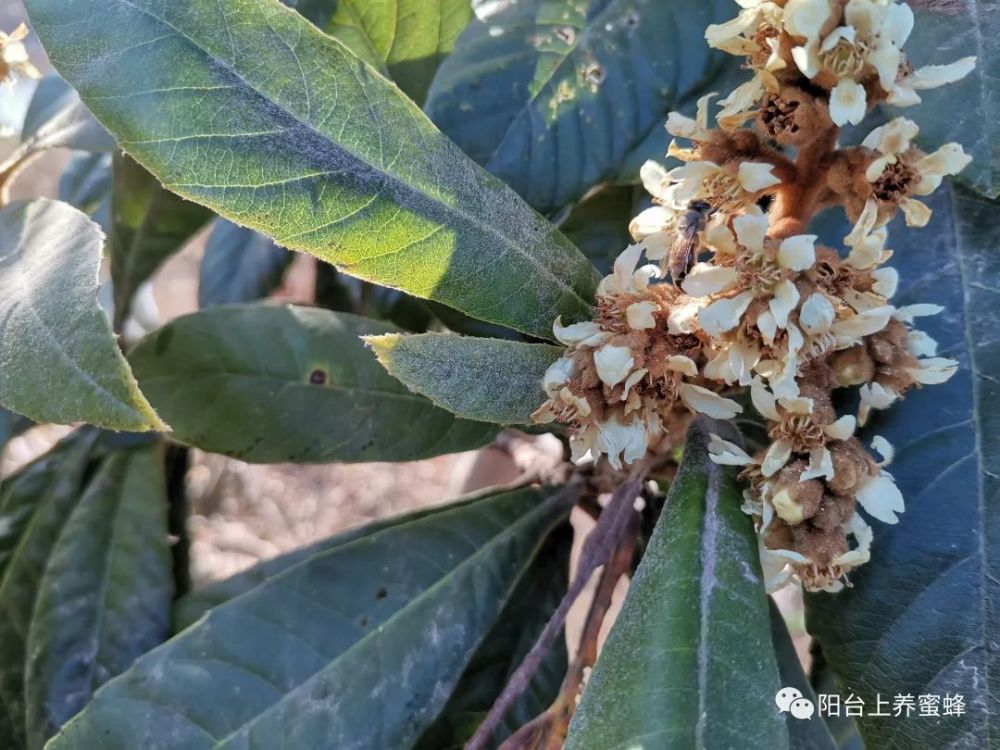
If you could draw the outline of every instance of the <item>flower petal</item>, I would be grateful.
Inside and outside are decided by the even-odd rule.
[[[751,384],[751,400],[756,410],[765,418],[774,421],[779,421],[780,417],[776,405],[776,399],[759,377],[753,380]]]
[[[738,169],[738,178],[740,183],[747,192],[754,193],[779,184],[781,180],[773,174],[773,165],[769,164],[750,162],[742,162]]]
[[[626,346],[607,344],[594,352],[594,363],[600,378],[605,384],[612,387],[625,380],[635,364],[631,349]]]
[[[665,366],[669,370],[678,372],[691,377],[697,377],[698,373],[697,365],[694,360],[686,356],[680,355],[671,355],[666,358]]]
[[[763,459],[761,469],[763,476],[768,477],[772,476],[783,468],[790,458],[792,450],[792,444],[783,440],[778,440],[770,445]]]
[[[691,270],[685,278],[681,285],[683,290],[690,295],[696,297],[705,297],[722,292],[731,287],[738,280],[738,273],[734,268],[714,265],[709,263],[698,263]]]
[[[678,393],[683,403],[694,412],[701,413],[716,419],[731,419],[743,411],[742,407],[734,401],[724,398],[713,392],[702,387],[687,383],[679,383],[678,388]]]
[[[778,258],[779,265],[784,268],[795,271],[804,271],[812,267],[815,262],[815,242],[818,236],[812,235],[796,235],[782,241],[779,247]]]
[[[629,327],[634,330],[639,330],[652,329],[657,325],[653,314],[660,309],[658,304],[650,301],[642,301],[631,304],[626,309],[626,321]]]
[[[773,296],[769,303],[769,308],[779,328],[785,328],[788,322],[788,316],[795,308],[799,301],[800,296],[796,287],[791,281],[786,279],[778,284],[774,289]]]
[[[799,323],[805,331],[811,335],[822,333],[830,329],[836,314],[832,304],[825,295],[817,292],[810,295],[802,305],[799,312]]]
[[[766,234],[768,227],[768,220],[766,216],[754,214],[743,214],[733,219],[733,230],[740,245],[748,250],[755,252],[763,251]]]
[[[746,291],[734,297],[717,300],[698,312],[698,319],[702,327],[709,336],[718,336],[736,327],[740,323],[742,316],[754,298],[753,292]]]
[[[826,436],[833,440],[839,440],[841,441],[849,439],[854,433],[857,425],[857,421],[855,417],[851,415],[845,415],[829,425],[824,426],[823,431]]]
[[[867,513],[876,519],[888,524],[895,524],[899,520],[896,514],[905,511],[905,505],[902,495],[891,476],[882,471],[878,476],[868,478],[861,483],[856,494],[857,501]]]
[[[588,346],[594,346],[604,341],[610,335],[605,332],[593,321],[586,321],[565,326],[561,325],[561,315],[553,323],[553,332],[556,339],[561,343],[567,346],[575,345]]]
[[[708,446],[710,458],[715,464],[725,465],[744,466],[756,463],[742,448],[731,442],[727,441],[712,432]]]
[[[838,127],[849,123],[857,125],[861,123],[867,112],[867,102],[865,89],[862,85],[852,80],[844,78],[840,80],[831,92],[829,103],[829,111],[831,119]]]

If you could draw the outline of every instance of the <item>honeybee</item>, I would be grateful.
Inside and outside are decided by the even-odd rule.
[[[694,265],[700,248],[700,235],[705,230],[708,219],[719,209],[705,201],[696,199],[689,203],[687,209],[678,220],[676,233],[670,249],[668,263],[671,276],[675,285],[679,286]]]

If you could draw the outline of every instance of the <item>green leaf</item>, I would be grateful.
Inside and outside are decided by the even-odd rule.
[[[503,5],[488,17],[473,21],[457,42],[455,51],[442,65],[428,95],[426,110],[437,125],[472,157],[518,191],[531,205],[546,213],[582,197],[590,187],[617,175],[624,157],[654,129],[660,129],[666,151],[662,125],[668,111],[721,65],[722,55],[709,49],[701,32],[709,23],[728,19],[735,13],[730,0],[582,0],[524,0]]]
[[[135,293],[167,259],[179,251],[210,219],[211,213],[201,206],[190,202],[163,188],[158,180],[125,154],[117,153],[114,158],[113,171],[112,226],[109,242],[115,306],[115,328],[120,330],[128,316]]]
[[[333,19],[323,28],[361,58],[385,70],[403,91],[418,104],[423,102],[438,66],[452,50],[461,32],[465,29],[473,15],[470,0],[339,0]]]
[[[632,241],[628,228],[631,220],[637,213],[645,194],[643,190],[632,185],[608,185],[582,201],[574,207],[560,228],[580,249],[603,274],[610,274],[615,259]]]
[[[518,586],[494,627],[480,645],[440,716],[415,745],[416,750],[461,750],[484,718],[513,673],[534,644],[567,591],[573,531],[567,524],[551,536]],[[546,656],[525,692],[515,701],[500,727],[491,739],[495,747],[516,730],[542,713],[556,700],[568,667],[568,658],[564,635],[560,634],[555,645]]]
[[[453,306],[475,317],[546,337],[557,313],[573,319],[587,317],[597,280],[595,270],[569,241],[521,201],[514,192],[480,170],[394,86],[338,43],[274,0],[190,0],[182,4],[145,0],[81,0],[68,6],[63,0],[28,0],[27,8],[51,59],[130,154],[173,191],[274,238],[278,245],[311,253],[359,277]]]
[[[407,749],[444,706],[482,639],[489,632],[548,534],[566,515],[569,503],[559,492],[520,490],[486,497],[314,556],[242,596],[211,611],[204,620],[138,660],[129,672],[104,686],[92,703],[49,744],[50,750],[89,748],[133,750],[138,744],[147,750],[256,747],[313,750],[355,747]]]
[[[252,305],[213,308],[177,319],[144,339],[129,356],[144,391],[173,427],[173,438],[188,445],[254,462],[401,461],[478,448],[492,439],[497,428],[457,419],[420,396],[412,394],[383,370],[358,336],[396,331],[392,326],[351,315],[312,308],[288,306]]]
[[[1000,5],[988,0],[955,0],[945,3],[923,3],[923,8],[917,8],[914,31],[906,46],[907,53],[916,67],[928,64],[944,64],[971,55],[977,56],[976,68],[965,80],[936,89],[919,92],[923,103],[917,107],[894,110],[894,114],[904,116],[920,124],[920,144],[927,150],[937,149],[944,142],[957,141],[974,157],[971,163],[960,175],[960,179],[992,198],[1000,197],[1000,106],[996,94],[1000,80]]]
[[[19,750],[26,747],[26,705],[23,691],[26,661],[29,655],[26,638],[30,628],[32,613],[38,594],[38,582],[42,580],[49,557],[64,524],[80,498],[80,490],[95,435],[76,433],[0,485],[0,747]]]
[[[410,513],[366,524],[262,562],[245,571],[186,594],[176,603],[174,612],[175,630],[180,631],[192,625],[209,610],[249,591],[311,557],[328,552],[361,539],[372,537],[387,529],[405,525],[437,513],[454,511],[463,504],[469,504],[480,501],[477,496],[463,501],[458,501],[445,506],[420,509]]]
[[[620,750],[644,746],[659,750],[726,747],[777,750],[790,747],[784,721],[773,700],[781,685],[772,643],[768,599],[764,589],[752,520],[741,511],[741,494],[735,470],[712,463],[707,453],[708,432],[736,436],[728,425],[699,418],[689,432],[681,468],[626,597],[623,608],[603,648],[570,727],[566,750]]]
[[[785,712],[784,716],[789,739],[789,747],[795,750],[834,750],[838,747],[824,719],[818,715],[818,699],[808,678],[804,672],[788,628],[782,614],[772,598],[769,605],[772,639],[780,676],[781,687],[791,687],[796,689],[817,708],[817,713],[805,720],[794,717],[790,712]]]
[[[463,418],[501,424],[523,424],[531,421],[531,415],[547,398],[542,386],[543,377],[548,367],[563,354],[564,349],[544,344],[532,344],[508,340],[465,337],[448,334],[429,333],[417,335],[391,334],[364,338],[386,370],[412,390],[431,399],[434,403]]]
[[[136,658],[162,642],[168,634],[172,589],[171,558],[168,546],[166,516],[166,482],[161,444],[116,452],[105,458],[63,527],[40,580],[26,645],[27,663],[25,681],[28,747],[39,747],[86,704],[100,685],[128,668]]]
[[[95,213],[109,202],[111,193],[111,155],[107,153],[80,153],[74,155],[60,177],[58,197],[60,201],[66,202],[93,217]]]
[[[873,524],[872,560],[852,575],[853,587],[835,595],[817,594],[807,597],[807,626],[819,641],[844,695],[855,693],[874,711],[878,694],[891,703],[896,694],[963,694],[966,714],[960,716],[887,719],[865,716],[858,721],[867,746],[884,750],[920,747],[988,747],[1000,737],[997,644],[1000,639],[1000,570],[994,553],[1000,540],[1000,394],[996,374],[1000,369],[1000,341],[996,336],[1000,295],[995,282],[1000,276],[1000,203],[980,197],[967,188],[946,185],[928,201],[934,212],[927,230],[907,229],[898,221],[889,232],[901,286],[893,304],[934,303],[946,307],[942,315],[918,319],[918,326],[939,342],[939,355],[959,359],[961,368],[947,383],[909,392],[903,402],[875,415],[868,433],[885,436],[896,448],[890,470],[906,501],[906,511],[897,525]]]
[[[207,241],[200,268],[199,295],[199,306],[203,308],[216,305],[249,302],[265,297],[279,285],[283,275],[293,258],[291,253],[275,244],[268,238],[252,230],[241,227],[219,218],[215,223]]]
[[[0,362],[0,405],[38,422],[69,423],[83,421],[112,430],[146,431],[165,427],[141,393],[118,348],[107,319],[97,300],[103,235],[99,227],[79,211],[65,204],[45,199],[12,203],[0,210]]]
[[[285,5],[294,9],[346,46],[352,52],[395,81],[402,91],[417,103],[422,103],[438,65],[451,51],[459,35],[472,17],[472,3],[468,0],[281,0]]]

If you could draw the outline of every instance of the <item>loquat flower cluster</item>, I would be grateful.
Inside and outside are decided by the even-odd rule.
[[[896,523],[905,503],[888,469],[894,450],[884,438],[873,437],[871,454],[855,433],[875,410],[888,408],[913,388],[945,382],[956,370],[957,362],[937,356],[935,341],[913,326],[917,318],[942,311],[936,304],[893,305],[899,275],[891,266],[886,225],[900,212],[909,226],[926,226],[931,212],[920,200],[971,160],[954,142],[927,154],[915,144],[918,126],[901,116],[875,129],[857,146],[839,147],[840,125],[857,124],[881,102],[905,107],[919,103],[918,91],[958,80],[973,70],[975,58],[913,70],[903,49],[915,21],[908,5],[888,0],[737,0],[742,9],[733,21],[707,28],[708,44],[744,58],[752,79],[721,100],[711,128],[712,95],[700,99],[694,118],[671,112],[666,129],[676,138],[666,154],[681,163],[673,169],[648,161],[640,176],[654,203],[629,225],[634,240],[599,287],[594,319],[565,326],[557,318],[553,332],[568,349],[545,375],[546,402],[535,412],[536,421],[568,424],[574,461],[605,456],[613,469],[670,454],[693,412],[729,420],[744,411],[734,396],[748,387],[751,404],[767,427],[769,445],[756,456],[715,435],[708,449],[716,463],[741,466],[748,484],[743,510],[754,517],[767,585],[771,591],[797,578],[810,590],[837,591],[848,582],[847,573],[869,560],[874,533],[858,509],[882,523]],[[840,206],[854,225],[842,249],[823,246],[807,227],[820,210]],[[855,414],[837,414],[832,400],[835,390],[857,388],[861,404]]]

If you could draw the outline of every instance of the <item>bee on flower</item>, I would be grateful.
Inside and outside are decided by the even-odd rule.
[[[906,504],[887,467],[894,457],[890,442],[876,435],[867,448],[858,434],[875,410],[890,409],[912,389],[947,382],[959,363],[938,355],[936,342],[913,325],[917,318],[943,312],[934,303],[894,304],[900,273],[889,265],[888,223],[900,212],[909,226],[925,226],[931,213],[920,200],[970,163],[970,157],[954,142],[927,153],[915,145],[917,125],[901,117],[875,129],[857,146],[839,147],[839,125],[860,122],[876,102],[916,103],[916,91],[966,76],[975,60],[913,70],[901,49],[912,31],[913,15],[905,4],[884,0],[738,0],[742,9],[735,20],[708,28],[709,44],[745,58],[753,78],[726,97],[711,126],[711,95],[699,99],[694,117],[671,112],[665,127],[675,139],[667,153],[679,166],[647,161],[639,174],[654,203],[629,225],[636,243],[625,250],[599,286],[593,319],[564,327],[557,318],[553,331],[567,351],[545,374],[546,401],[534,414],[536,421],[566,423],[574,459],[606,457],[612,469],[667,460],[692,412],[727,420],[742,412],[733,391],[744,387],[768,439],[752,456],[737,444],[713,436],[708,452],[715,463],[740,466],[746,483],[743,510],[754,518],[760,556],[769,591],[796,579],[809,590],[834,592],[850,584],[849,573],[878,552],[875,532],[867,519],[894,525]],[[819,211],[840,206],[854,226],[841,249],[822,244],[807,228]],[[857,413],[837,414],[834,395],[843,389],[856,391]]]

